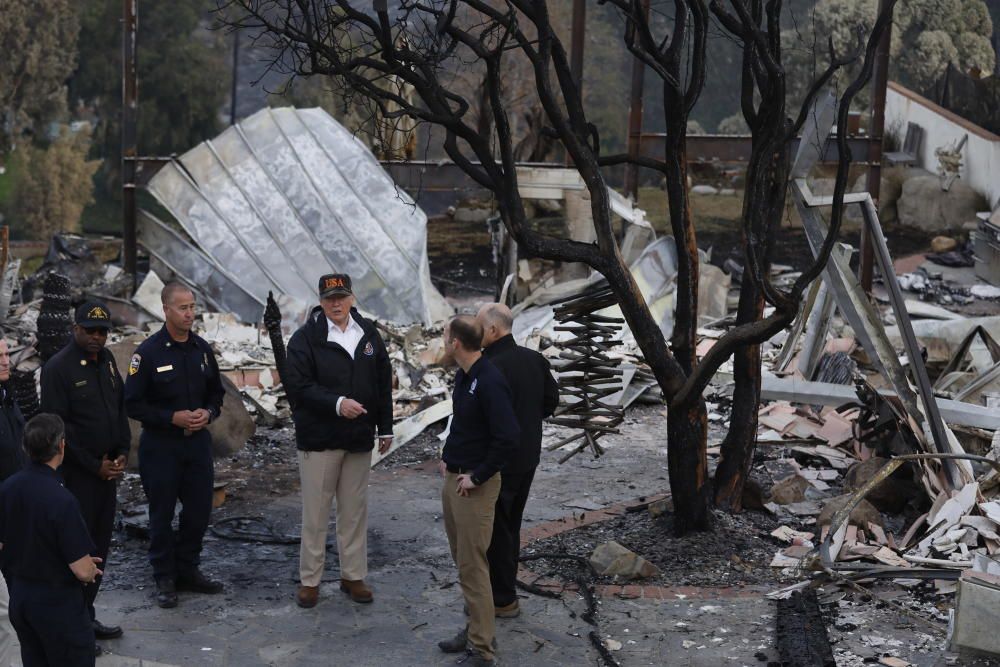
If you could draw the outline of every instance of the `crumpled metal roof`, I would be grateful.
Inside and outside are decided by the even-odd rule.
[[[199,248],[256,301],[263,304],[269,290],[308,304],[317,303],[317,281],[324,273],[341,272],[351,275],[359,308],[380,318],[402,323],[417,322],[429,324],[447,317],[451,309],[430,282],[426,245],[426,216],[407,194],[396,186],[366,146],[322,109],[263,109],[165,165],[149,182],[148,189],[175,218]],[[227,307],[225,292],[217,299]]]

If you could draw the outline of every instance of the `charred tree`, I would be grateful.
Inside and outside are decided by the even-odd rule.
[[[707,469],[707,423],[703,391],[720,365],[739,352],[738,363],[755,382],[741,383],[738,391],[751,405],[726,447],[726,488],[740,489],[752,456],[753,424],[759,392],[759,345],[793,321],[805,287],[821,272],[837,237],[850,155],[842,135],[833,224],[819,257],[790,290],[782,291],[769,283],[768,249],[782,211],[788,167],[788,143],[803,123],[815,96],[850,59],[832,57],[830,67],[812,89],[796,122],[786,118],[779,32],[780,0],[673,1],[673,14],[657,35],[639,0],[604,0],[618,9],[623,21],[625,47],[661,78],[668,141],[662,157],[601,156],[597,127],[590,121],[565,48],[543,0],[398,0],[390,13],[387,0],[221,0],[223,20],[255,37],[256,44],[274,49],[273,65],[297,76],[326,76],[348,94],[363,96],[386,120],[405,116],[442,130],[445,154],[477,183],[493,192],[504,225],[526,254],[557,261],[584,263],[604,276],[669,406],[667,431],[669,472],[678,532],[709,529],[714,491]],[[744,47],[743,108],[755,136],[742,222],[748,291],[737,325],[724,334],[700,362],[696,359],[698,253],[687,188],[686,125],[705,81],[706,40],[712,16]],[[668,344],[621,255],[611,223],[610,202],[602,167],[628,162],[656,171],[665,178],[671,229],[677,243],[679,262],[674,334]],[[518,187],[516,143],[510,120],[511,102],[504,73],[528,71],[532,106],[540,108],[544,135],[563,149],[589,191],[596,241],[588,244],[532,230]],[[871,56],[883,23],[878,23],[867,48],[865,66],[842,98],[845,129],[847,105],[869,73]],[[455,67],[481,69],[484,95],[456,86]],[[379,83],[390,77],[414,92],[411,98]],[[776,309],[767,318],[762,315],[765,302]],[[491,124],[479,116],[480,110],[491,114]]]

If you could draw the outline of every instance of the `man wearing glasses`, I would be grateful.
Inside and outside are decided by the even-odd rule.
[[[66,455],[61,468],[65,486],[78,500],[86,527],[97,548],[93,555],[106,564],[112,536],[116,507],[116,483],[124,473],[130,446],[130,429],[124,406],[124,384],[113,356],[105,347],[112,320],[107,307],[98,301],[87,301],[76,310],[72,340],[44,365],[41,375],[41,411],[58,415],[65,423]],[[94,603],[102,578],[98,576],[95,583],[84,588],[84,597],[97,639],[111,639],[122,636],[121,627],[103,625],[97,620]]]

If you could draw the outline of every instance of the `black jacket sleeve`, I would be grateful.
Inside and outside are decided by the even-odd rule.
[[[82,468],[96,475],[99,472],[102,460],[80,444],[75,425],[68,420],[70,412],[70,400],[68,384],[57,366],[46,364],[41,371],[41,385],[40,408],[41,412],[56,414],[64,420],[66,446],[65,451],[66,457]]]
[[[141,357],[141,345],[130,365],[128,377],[125,382],[124,399],[127,415],[145,425],[156,427],[165,428],[172,426],[173,413],[172,409],[155,407],[148,402],[147,397],[154,365],[150,360],[143,361]]]
[[[472,477],[474,483],[478,485],[485,482],[502,469],[517,450],[520,438],[520,429],[513,408],[511,393],[506,381],[501,378],[497,381],[480,384],[480,398],[484,403],[484,412],[486,416],[490,437],[486,458],[473,472]]]
[[[17,404],[11,399],[7,398],[0,405],[0,483],[23,468],[27,461],[22,444],[23,438],[24,419]],[[9,386],[5,390],[10,391]]]
[[[125,456],[127,460],[131,450],[131,432],[129,420],[125,405],[125,395],[122,376],[112,355],[110,362],[116,381],[120,383],[121,389],[118,393],[118,431],[119,437],[118,441],[114,446],[110,454],[110,458],[116,458],[120,456]]]
[[[384,342],[380,335],[375,333],[376,345],[376,374],[378,405],[377,426],[379,435],[387,436],[393,434],[393,408],[392,387],[393,371],[391,362]]]
[[[554,414],[559,402],[559,388],[552,371],[549,361],[540,355],[544,374],[543,403],[543,417],[550,417]]]
[[[283,378],[283,383],[290,398],[294,398],[295,403],[307,406],[315,411],[327,411],[335,415],[340,395],[319,384],[314,362],[305,333],[300,329],[291,338],[287,348],[286,371],[287,378]]]

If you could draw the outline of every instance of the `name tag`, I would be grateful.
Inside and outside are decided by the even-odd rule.
[[[173,370],[173,366],[171,365],[167,365],[165,366],[157,367],[157,372],[160,373],[169,371]]]
[[[87,380],[80,380],[82,381],[75,382],[74,386],[78,387],[82,387],[86,385],[87,385]]]

